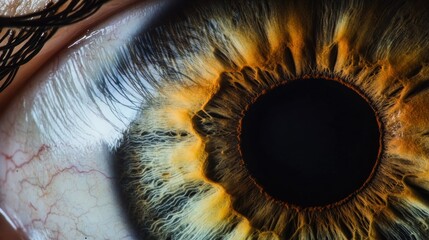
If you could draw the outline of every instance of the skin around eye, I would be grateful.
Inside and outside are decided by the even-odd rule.
[[[2,16],[17,16],[34,13],[34,12],[42,10],[49,2],[49,1],[45,0],[31,0],[24,2],[17,0],[1,0],[0,3],[0,11]],[[51,1],[51,2],[55,3],[58,2],[57,0],[55,1]]]

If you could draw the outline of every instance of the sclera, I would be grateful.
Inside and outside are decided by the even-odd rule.
[[[164,3],[152,1],[138,4],[92,29],[56,56],[28,82],[25,90],[10,104],[0,120],[0,195],[0,205],[15,229],[21,229],[29,239],[134,239],[117,200],[109,149],[113,147],[135,115],[137,110],[120,106],[119,101],[107,103],[103,101],[102,93],[95,90],[101,70],[115,60],[115,54],[134,36],[144,30],[146,25],[162,10]],[[120,102],[127,105],[127,99],[123,98]]]

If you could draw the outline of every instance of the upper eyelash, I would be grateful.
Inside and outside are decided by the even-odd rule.
[[[20,66],[28,62],[41,50],[44,45],[55,33],[60,27],[71,24],[84,19],[95,12],[105,3],[110,0],[60,0],[56,3],[49,3],[46,8],[40,11],[26,15],[10,17],[0,17],[0,93],[12,82]]]

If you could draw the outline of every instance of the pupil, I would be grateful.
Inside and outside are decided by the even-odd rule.
[[[359,189],[367,182],[377,162],[380,145],[380,132],[376,114],[366,100],[353,90],[338,82],[324,79],[309,79],[293,81],[275,88],[256,99],[245,113],[241,123],[240,144],[240,150],[246,167],[257,184],[267,193],[276,199],[302,207],[324,206],[335,203],[346,198]]]

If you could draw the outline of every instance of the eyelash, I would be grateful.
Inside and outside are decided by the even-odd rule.
[[[61,0],[55,3],[49,3],[45,9],[34,13],[21,16],[5,17],[0,17],[0,43],[0,93],[10,85],[21,66],[31,60],[42,49],[44,45],[56,32],[60,26],[69,25],[86,18],[100,8],[100,7],[109,0]]]

